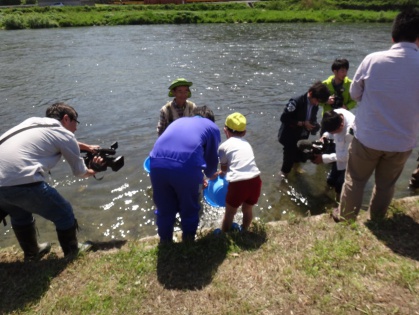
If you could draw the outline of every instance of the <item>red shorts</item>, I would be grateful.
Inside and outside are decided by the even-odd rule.
[[[258,201],[261,192],[262,182],[259,175],[257,177],[247,180],[232,182],[229,183],[226,198],[226,203],[235,208],[240,207],[244,203],[251,205],[255,205]]]

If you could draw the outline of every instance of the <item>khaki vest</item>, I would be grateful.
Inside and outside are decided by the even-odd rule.
[[[169,101],[163,108],[166,118],[167,116],[168,125],[178,118],[180,118],[176,110],[172,105],[173,101]],[[197,106],[192,102],[190,101],[186,101],[186,105],[182,117],[188,117],[192,115],[192,113],[193,109]]]

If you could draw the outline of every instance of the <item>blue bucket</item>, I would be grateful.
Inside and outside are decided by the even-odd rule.
[[[225,175],[224,177],[218,176],[217,178],[213,180],[209,180],[207,188],[204,189],[203,194],[204,199],[206,203],[213,207],[225,207],[226,201],[225,201],[228,188],[228,182],[225,178]]]
[[[143,165],[144,170],[148,173],[150,173],[150,158],[149,156],[144,160]]]

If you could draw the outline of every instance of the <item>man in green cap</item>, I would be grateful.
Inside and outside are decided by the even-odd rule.
[[[192,115],[192,111],[196,106],[193,102],[186,100],[191,97],[191,93],[189,88],[193,83],[183,78],[178,78],[172,82],[169,88],[169,92],[168,97],[174,97],[174,99],[168,102],[161,108],[159,121],[157,127],[157,132],[159,137],[168,126],[171,123],[175,120],[181,117],[187,117]]]

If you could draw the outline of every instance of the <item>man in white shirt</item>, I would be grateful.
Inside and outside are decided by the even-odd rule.
[[[335,152],[316,155],[312,162],[316,164],[324,163],[325,164],[332,163],[332,168],[328,175],[327,182],[329,186],[334,187],[338,200],[340,195],[344,181],[347,161],[348,159],[348,149],[353,137],[353,124],[356,117],[346,109],[340,108],[331,111],[325,112],[322,121],[322,128],[326,131],[322,136],[323,139],[333,139],[335,146]]]
[[[77,225],[71,204],[60,195],[56,189],[48,185],[45,181],[45,177],[54,166],[64,157],[69,164],[75,176],[84,177],[94,176],[95,171],[86,167],[83,159],[80,155],[79,145],[86,149],[95,147],[78,143],[74,135],[78,124],[78,114],[72,107],[64,103],[56,103],[49,107],[44,118],[38,117],[30,118],[0,136],[0,209],[5,213],[10,215],[12,227],[25,256],[25,260],[39,259],[43,255],[49,252],[51,247],[49,243],[38,244],[36,234],[35,222],[33,214],[37,214],[54,223],[56,227],[58,239],[65,255],[77,253],[79,249],[76,235]],[[92,162],[103,164],[102,158],[95,157]]]
[[[366,56],[358,68],[351,84],[350,91],[351,96],[358,104],[355,121],[355,136],[349,148],[349,156],[345,180],[341,196],[341,202],[338,208],[333,211],[332,217],[337,222],[344,220],[355,220],[361,207],[363,198],[364,188],[371,175],[375,172],[375,184],[369,206],[371,220],[379,220],[383,219],[394,194],[395,184],[400,175],[407,160],[416,144],[416,140],[419,132],[419,10],[411,9],[398,14],[393,24],[392,35],[394,45],[387,51],[376,52]]]

